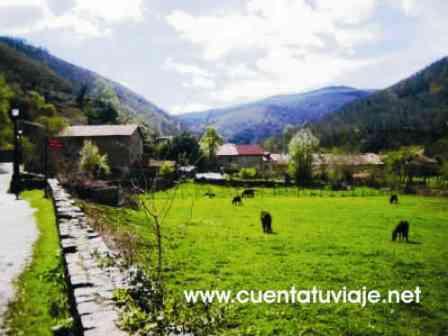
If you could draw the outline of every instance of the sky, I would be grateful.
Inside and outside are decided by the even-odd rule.
[[[448,0],[442,0],[214,0],[0,0],[0,35],[20,37],[37,46],[43,47],[53,54],[77,65],[82,66],[123,84],[172,114],[176,114],[232,105],[280,94],[298,93],[326,86],[345,85],[363,89],[383,89],[409,76],[433,62],[448,55]]]

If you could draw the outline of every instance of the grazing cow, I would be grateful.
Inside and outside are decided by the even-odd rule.
[[[232,201],[232,205],[239,206],[243,205],[242,204],[242,200],[241,196],[235,196]]]
[[[242,193],[242,198],[253,198],[255,195],[255,190],[253,189],[245,189]]]
[[[390,196],[390,204],[398,204],[398,196],[395,194],[394,194]]]
[[[204,195],[205,197],[214,198],[216,196],[215,193],[214,193],[210,191],[206,192]]]
[[[409,224],[407,221],[400,221],[393,231],[392,236],[392,241],[399,240],[403,240],[405,239],[408,243]]]
[[[272,229],[272,217],[270,213],[265,211],[262,211],[260,216],[261,220],[262,227],[263,233],[270,234],[273,232]]]

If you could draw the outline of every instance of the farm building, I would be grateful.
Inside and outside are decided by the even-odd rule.
[[[364,174],[361,176],[368,176],[372,170],[382,170],[384,163],[381,156],[373,153],[357,154],[329,154],[317,153],[313,155],[313,170],[316,175],[324,171],[328,172],[335,169],[349,170],[355,174]],[[290,159],[289,154],[280,154],[270,153],[267,159],[269,161],[272,171],[278,174],[287,172]]]
[[[372,153],[366,153],[362,154],[313,154],[313,167],[339,167],[343,166],[350,167],[356,167],[359,169],[376,166],[381,167],[385,165],[380,155]]]
[[[240,145],[228,143],[220,146],[217,151],[216,156],[217,156],[218,164],[222,167],[227,170],[238,170],[242,168],[251,168],[262,169],[264,165],[265,157],[269,154],[265,152],[263,148],[258,145]]]
[[[287,173],[289,164],[289,155],[287,154],[269,153],[269,154],[265,159],[270,165],[271,171],[275,174],[279,175]]]
[[[127,174],[132,166],[142,158],[143,152],[143,136],[138,125],[91,125],[87,126],[73,126],[65,128],[54,140],[61,144],[60,149],[52,150],[52,157],[59,161],[78,162],[79,158],[79,153],[85,141],[92,141],[99,149],[102,154],[107,154],[109,164],[113,173],[121,175]]]

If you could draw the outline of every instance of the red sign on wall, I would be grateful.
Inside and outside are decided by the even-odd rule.
[[[49,148],[54,149],[60,149],[64,148],[64,146],[62,142],[58,139],[50,139],[49,138],[48,143]]]

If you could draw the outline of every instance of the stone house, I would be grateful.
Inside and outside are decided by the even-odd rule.
[[[350,154],[341,154],[317,153],[313,155],[313,161],[312,165],[314,174],[319,175],[326,175],[337,172],[347,178],[355,180],[359,180],[359,182],[365,181],[374,176],[381,176],[384,172],[384,162],[382,156],[374,153]]]
[[[127,175],[132,167],[142,160],[144,138],[139,125],[87,125],[85,126],[73,126],[65,128],[62,132],[51,140],[61,144],[59,149],[50,150],[51,158],[59,162],[63,161],[67,162],[76,163],[79,161],[79,153],[85,141],[92,141],[99,149],[102,154],[107,154],[110,167],[113,175]]]
[[[242,168],[255,168],[258,170],[262,170],[265,165],[265,158],[267,155],[263,148],[258,145],[240,145],[228,143],[220,146],[218,149],[216,154],[217,160],[219,166],[226,170],[239,170]]]
[[[312,168],[315,175],[320,175],[324,172],[329,173],[332,171],[337,170],[343,171],[344,170],[349,171],[360,176],[370,176],[371,173],[376,172],[380,172],[383,170],[384,164],[383,160],[381,156],[373,153],[355,154],[340,154],[316,153],[313,156]],[[269,156],[269,163],[270,161],[272,171],[276,173],[287,173],[290,159],[289,154],[279,154],[271,153]]]

